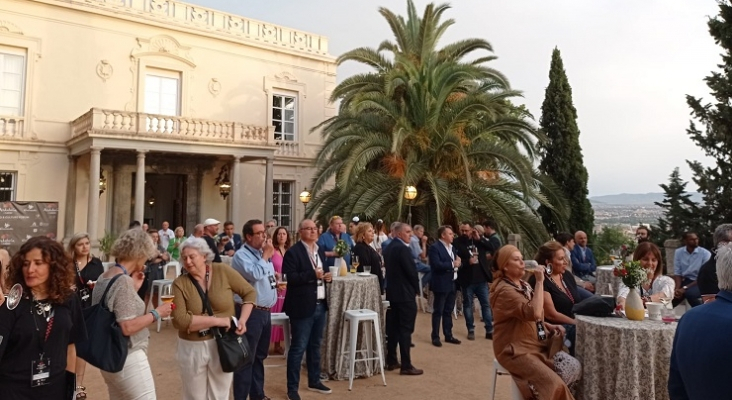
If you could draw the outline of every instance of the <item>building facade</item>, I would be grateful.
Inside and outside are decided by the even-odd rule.
[[[314,174],[313,161],[322,142],[320,134],[310,130],[337,112],[328,99],[336,83],[336,59],[328,54],[328,38],[172,0],[4,0],[0,6],[0,201],[59,201],[59,235],[67,238],[78,231],[87,231],[94,242],[106,232],[121,232],[134,219],[158,228],[163,220],[190,230],[206,218],[234,221],[238,229],[250,218],[273,218],[292,229],[305,211],[297,196]]]

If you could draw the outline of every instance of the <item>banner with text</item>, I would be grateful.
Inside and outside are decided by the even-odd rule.
[[[18,251],[23,243],[32,237],[37,236],[46,236],[56,241],[57,236],[58,202],[17,202],[4,202],[0,203],[0,247],[5,248],[12,254]]]

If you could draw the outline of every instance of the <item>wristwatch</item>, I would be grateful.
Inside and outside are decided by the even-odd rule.
[[[688,288],[688,286],[683,286],[682,288],[683,290],[687,290]]]

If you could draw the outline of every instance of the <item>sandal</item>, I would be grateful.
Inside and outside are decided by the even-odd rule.
[[[83,386],[77,386],[76,389],[76,394],[75,399],[78,400],[85,400],[87,397],[87,393],[85,392],[86,388]]]

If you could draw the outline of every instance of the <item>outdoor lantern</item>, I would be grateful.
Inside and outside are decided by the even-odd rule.
[[[228,165],[224,165],[221,169],[215,183],[219,188],[219,192],[223,199],[227,198],[231,191],[231,183],[229,179],[229,172]]]
[[[148,199],[148,203],[151,207],[155,205],[156,200],[154,196],[152,196]]]
[[[300,201],[306,206],[309,202],[311,198],[311,194],[306,188],[300,193],[299,197]]]
[[[404,197],[405,199],[410,200],[414,200],[417,196],[417,191],[416,187],[412,186],[407,186],[405,190]]]
[[[104,170],[102,169],[100,170],[99,187],[99,196],[100,196],[106,191],[107,187],[107,180],[105,176],[104,175]]]

